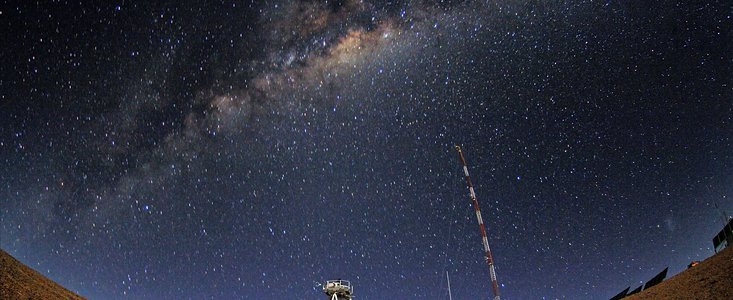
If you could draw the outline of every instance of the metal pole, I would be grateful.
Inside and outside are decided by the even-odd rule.
[[[458,152],[461,164],[462,164],[465,177],[469,190],[471,199],[473,204],[480,227],[485,254],[489,269],[490,276],[492,281],[492,285],[494,297],[494,300],[500,300],[499,288],[494,266],[493,257],[489,245],[485,226],[483,222],[479,206],[468,170],[467,164],[460,146],[456,145],[455,148]]]
[[[448,287],[449,299],[450,300],[452,300],[451,288],[449,275],[447,270],[446,273]]]

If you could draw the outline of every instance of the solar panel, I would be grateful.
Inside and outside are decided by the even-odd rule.
[[[648,281],[644,286],[644,290],[649,289],[649,288],[662,282],[666,277],[668,271],[668,267]]]
[[[716,253],[729,245],[733,239],[733,219],[731,219],[728,224],[726,224],[723,228],[713,239],[714,248]]]
[[[643,287],[643,286],[644,285],[640,286],[628,293],[627,296],[628,296],[641,292],[641,291]]]
[[[610,300],[619,300],[625,297],[627,294],[630,288],[631,287],[628,287],[622,291],[618,294],[611,298]]]

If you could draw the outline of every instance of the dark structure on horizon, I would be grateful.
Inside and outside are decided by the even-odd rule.
[[[733,219],[729,219],[728,223],[724,227],[713,239],[713,243],[716,254],[717,253],[729,246],[733,243]]]
[[[640,286],[629,292],[626,296],[628,296],[636,294],[642,291],[643,285]]]
[[[655,276],[651,279],[645,284],[643,289],[646,290],[660,283],[666,278],[668,270],[668,267],[661,272]]]
[[[662,271],[649,280],[644,284],[638,287],[633,290],[629,291],[630,287],[628,287],[616,295],[609,299],[611,300],[619,300],[637,293],[641,292],[642,290],[646,290],[662,282],[666,278],[668,270],[668,267]]]
[[[610,300],[619,300],[627,296],[628,292],[630,288],[631,287],[628,287],[622,291],[618,294],[611,298]]]
[[[733,245],[733,218],[727,220],[728,222],[722,229],[713,239],[713,244],[715,253],[719,253],[726,248]],[[612,300],[619,300],[648,289],[662,282],[666,278],[668,271],[666,267],[663,271],[656,275],[644,284],[638,287],[633,290],[629,291],[630,287],[628,287],[609,299]],[[688,269],[697,265],[700,262],[694,262],[688,265]]]

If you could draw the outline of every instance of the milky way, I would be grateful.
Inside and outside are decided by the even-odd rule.
[[[257,3],[120,2],[103,5],[68,3],[2,5],[0,19],[4,26],[0,88],[0,157],[5,167],[0,169],[0,246],[27,264],[79,294],[94,299],[267,299],[271,298],[320,299],[319,283],[329,279],[350,279],[359,299],[447,299],[445,272],[450,271],[453,299],[487,298],[491,293],[479,232],[453,145],[463,145],[487,224],[503,299],[606,299],[628,286],[635,287],[668,266],[672,274],[712,254],[711,239],[721,227],[721,214],[732,213],[733,57],[730,4],[720,0],[705,4],[572,1],[561,3],[526,3],[519,1],[408,1],[379,2],[347,1],[261,1]]]

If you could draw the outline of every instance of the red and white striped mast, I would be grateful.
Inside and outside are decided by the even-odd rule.
[[[494,297],[493,300],[500,300],[499,289],[495,271],[493,257],[489,246],[486,229],[482,219],[480,208],[475,193],[474,189],[468,170],[467,164],[460,146],[456,145],[455,148],[458,152],[461,164],[462,164],[465,177],[468,187],[470,193],[470,197],[474,207],[480,228],[482,237],[482,240],[485,252],[486,260],[488,264],[490,276],[492,281],[492,285]]]

